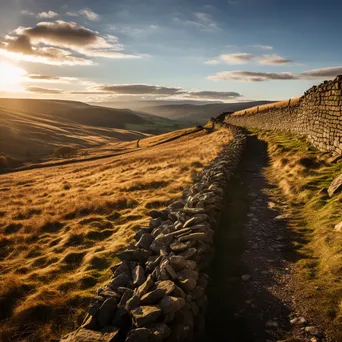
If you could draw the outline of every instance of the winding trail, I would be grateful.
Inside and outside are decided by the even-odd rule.
[[[304,320],[303,313],[299,313],[296,307],[298,294],[294,293],[295,284],[294,271],[294,262],[298,257],[292,246],[290,232],[284,219],[280,217],[267,193],[271,186],[264,176],[263,169],[269,166],[266,143],[259,140],[254,136],[248,136],[247,147],[235,177],[231,181],[230,191],[227,195],[226,210],[223,215],[221,223],[215,234],[216,251],[215,258],[208,272],[211,280],[208,289],[208,307],[206,336],[203,336],[203,341],[259,342],[292,341],[325,341],[321,336],[318,340],[314,335],[304,329],[310,322],[302,322],[295,324],[290,323],[291,319]]]

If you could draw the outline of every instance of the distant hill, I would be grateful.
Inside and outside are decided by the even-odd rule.
[[[211,117],[216,116],[224,112],[237,111],[249,108],[266,104],[273,103],[273,101],[253,101],[249,102],[229,103],[213,103],[200,105],[188,104],[173,104],[153,106],[145,107],[140,110],[162,117],[167,118],[181,122],[192,124],[203,124],[207,122]]]
[[[129,109],[117,109],[94,106],[80,102],[70,101],[31,99],[0,99],[0,154],[21,159],[29,158],[38,159],[51,153],[56,146],[67,145],[83,148],[102,145],[115,141],[128,141],[140,139],[149,135],[148,133],[154,134],[168,132],[180,128],[181,125],[171,120],[147,114],[139,114]]]

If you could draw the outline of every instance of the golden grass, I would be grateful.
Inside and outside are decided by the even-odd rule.
[[[147,212],[153,208],[163,208],[180,195],[183,189],[191,183],[192,177],[213,159],[221,149],[232,137],[227,130],[223,129],[209,134],[205,131],[182,137],[177,140],[124,155],[97,161],[19,172],[0,176],[0,276],[0,341],[47,341],[75,328],[98,284],[107,280],[110,275],[109,267],[116,262],[115,254],[131,240],[137,227],[148,224]],[[143,146],[179,135],[182,131],[140,141]]]
[[[300,98],[301,97],[296,97],[298,98],[292,98],[288,100],[285,100],[277,102],[249,108],[245,110],[241,110],[236,112],[234,112],[233,116],[236,116],[248,114],[253,114],[274,108],[282,108],[290,106],[291,107],[295,105],[299,102]]]
[[[276,185],[280,187],[281,191],[273,190],[274,195],[285,204],[285,212],[291,216],[289,221],[292,232],[294,248],[299,257],[297,265],[298,292],[308,305],[307,311],[315,320],[320,322],[337,341],[342,338],[340,328],[342,324],[342,234],[334,229],[335,225],[342,221],[341,213],[342,193],[337,193],[330,199],[325,191],[335,177],[342,173],[342,163],[332,164],[320,156],[319,152],[310,146],[305,140],[288,133],[270,132],[259,133],[260,137],[267,141],[272,162],[272,166],[268,172],[269,179]]]

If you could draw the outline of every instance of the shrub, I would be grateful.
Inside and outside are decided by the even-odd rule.
[[[8,165],[7,158],[4,156],[0,156],[0,170],[5,168],[9,166]]]
[[[56,148],[54,151],[54,155],[57,157],[70,157],[76,154],[77,150],[75,148],[68,146],[63,146]]]

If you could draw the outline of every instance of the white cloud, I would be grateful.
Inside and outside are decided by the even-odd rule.
[[[218,64],[221,62],[231,65],[239,65],[246,64],[250,62],[255,62],[259,64],[266,65],[282,65],[292,63],[293,61],[289,59],[276,54],[259,56],[254,54],[238,52],[236,53],[226,54],[222,54],[216,58],[206,61],[205,64]]]
[[[309,70],[301,73],[301,77],[303,78],[312,79],[330,79],[342,74],[342,66],[337,66],[339,67],[329,67]]]
[[[67,17],[68,16],[75,17],[79,16],[79,13],[75,12],[66,12]]]
[[[45,18],[43,19],[49,18],[53,18],[58,16],[58,14],[57,13],[52,11],[47,11],[49,12],[42,12],[38,13],[37,17],[40,18]]]
[[[311,80],[315,79],[319,80],[332,79],[338,75],[342,74],[342,65],[337,67],[329,67],[317,69],[313,69],[296,74],[289,72],[281,72],[277,73],[267,72],[241,71],[225,71],[219,72],[214,75],[208,77],[209,80],[228,80],[250,82],[261,82],[275,80]]]
[[[273,50],[273,47],[268,45],[263,45],[257,44],[255,45],[251,45],[251,47],[260,49],[265,50]]]
[[[246,64],[250,61],[256,58],[256,56],[252,54],[246,53],[234,53],[230,54],[221,54],[219,57],[220,60],[227,64],[235,65]]]
[[[283,57],[275,54],[271,54],[273,55],[263,55],[263,56],[259,58],[258,62],[259,64],[268,65],[279,65],[288,64],[292,62],[292,60]]]
[[[35,16],[35,13],[25,10],[22,10],[21,13],[22,15],[27,16]]]
[[[259,82],[271,80],[295,80],[299,78],[298,76],[288,72],[275,73],[267,72],[263,72],[241,71],[224,71],[217,73],[213,76],[208,77],[209,80],[231,80],[235,81],[254,82]]]
[[[184,20],[177,18],[173,19],[176,21],[185,25],[194,27],[202,31],[205,31],[212,32],[220,30],[219,26],[218,25],[209,14],[201,12],[196,12],[192,14],[194,18],[191,20]]]
[[[84,8],[86,9],[83,9],[79,11],[80,15],[81,15],[85,16],[88,20],[95,21],[99,20],[99,15],[92,10],[88,8]]]
[[[220,61],[216,59],[210,59],[212,60],[208,60],[204,62],[205,64],[214,65],[220,64]]]
[[[100,16],[91,9],[89,8],[85,8],[75,12],[66,12],[66,15],[69,16],[74,17],[83,16],[87,19],[91,21],[95,21],[99,20]]]

